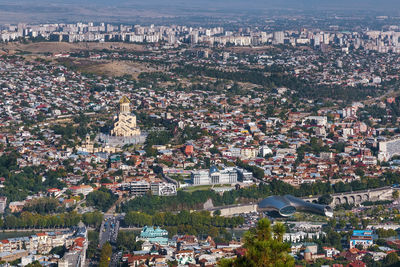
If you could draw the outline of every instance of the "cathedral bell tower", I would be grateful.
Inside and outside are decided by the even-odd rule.
[[[130,103],[129,99],[125,96],[123,96],[120,101],[120,113],[123,114],[129,114],[131,112],[130,109]]]

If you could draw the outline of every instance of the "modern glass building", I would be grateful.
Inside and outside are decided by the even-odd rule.
[[[313,213],[318,214],[325,216],[332,217],[333,215],[333,211],[331,207],[327,205],[316,204],[307,202],[299,198],[289,195],[283,196],[271,196],[261,201],[258,205],[258,209],[261,211],[265,211],[270,212],[283,217],[288,217],[293,215],[296,211],[300,211]]]

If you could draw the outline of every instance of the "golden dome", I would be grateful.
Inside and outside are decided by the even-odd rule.
[[[123,96],[120,100],[119,102],[121,103],[119,104],[130,103],[129,99],[125,96]]]

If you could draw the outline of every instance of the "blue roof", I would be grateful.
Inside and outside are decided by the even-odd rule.
[[[162,237],[166,235],[168,235],[168,231],[160,228],[158,226],[157,228],[145,226],[142,230],[140,236],[142,238],[153,238]]]
[[[217,172],[219,172],[219,169],[215,166],[211,166],[210,168],[210,172],[209,170],[210,174]]]
[[[372,236],[372,230],[354,230],[353,232],[353,236]]]

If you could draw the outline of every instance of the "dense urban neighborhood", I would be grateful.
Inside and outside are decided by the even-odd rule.
[[[96,22],[1,25],[0,30],[0,261],[1,266],[334,266],[398,266],[400,246],[400,62],[399,23],[388,24],[397,18],[380,16],[374,18],[379,27],[352,26],[351,22],[306,28],[295,24],[283,29],[276,23],[270,22],[252,27],[131,25]]]

